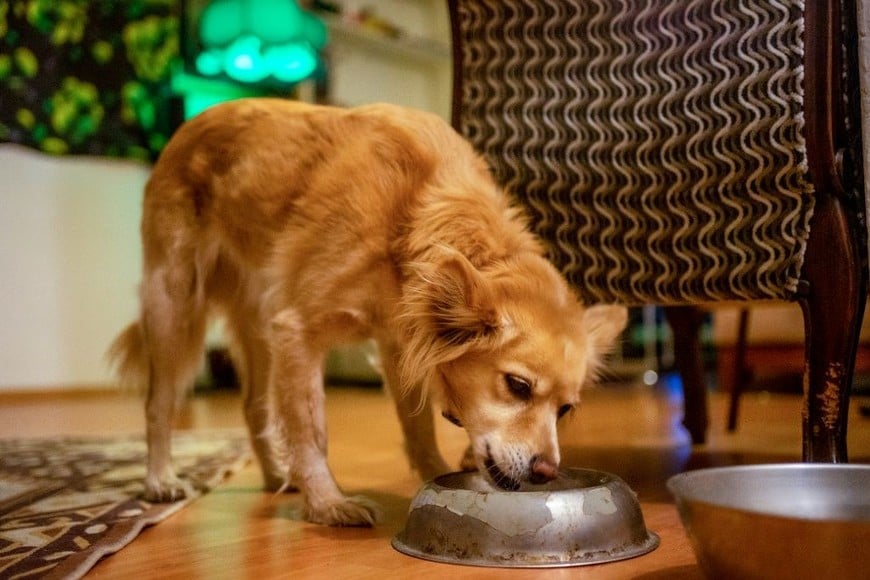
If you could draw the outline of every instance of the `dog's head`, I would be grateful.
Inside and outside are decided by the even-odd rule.
[[[557,421],[578,407],[582,387],[625,326],[628,314],[623,306],[602,305],[583,308],[558,272],[542,256],[529,252],[481,272],[460,254],[450,255],[424,274],[424,284],[417,290],[414,332],[410,334],[403,363],[405,376],[420,379],[441,405],[443,417],[467,430],[477,467],[501,488],[517,489],[524,483],[543,483],[556,477],[560,459],[557,431]]]

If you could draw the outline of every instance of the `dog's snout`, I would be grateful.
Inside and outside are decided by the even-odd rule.
[[[541,455],[536,455],[531,459],[530,468],[530,482],[534,484],[542,484],[554,480],[558,475],[558,466],[547,458]]]

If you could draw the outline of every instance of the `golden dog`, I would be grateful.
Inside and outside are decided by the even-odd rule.
[[[603,305],[584,308],[543,253],[542,247],[469,144],[436,116],[386,104],[344,110],[269,99],[249,99],[213,107],[184,125],[167,145],[146,187],[141,228],[144,256],[140,318],[118,337],[110,350],[122,380],[147,384],[147,499],[166,502],[187,494],[189,484],[176,476],[170,462],[170,426],[174,412],[200,365],[207,319],[214,313],[225,317],[243,386],[244,414],[268,490],[296,487],[303,493],[307,520],[332,525],[372,525],[376,511],[364,498],[344,496],[327,466],[322,367],[330,346],[371,337],[377,341],[385,383],[392,389],[411,465],[426,479],[449,470],[436,446],[430,400],[440,403],[445,417],[467,430],[471,443],[468,458],[497,485],[508,490],[556,478],[560,458],[556,420],[577,405],[582,385],[627,322],[624,307]]]

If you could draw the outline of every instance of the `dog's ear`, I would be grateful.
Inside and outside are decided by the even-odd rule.
[[[458,253],[451,253],[440,261],[427,277],[430,306],[430,314],[433,328],[438,339],[452,346],[456,346],[491,335],[498,329],[499,319],[491,289],[484,275],[473,266],[466,257]]]
[[[628,317],[627,309],[620,305],[603,304],[590,306],[586,308],[583,315],[584,324],[586,328],[592,358],[597,362],[600,357],[610,351],[615,344],[616,340],[627,325]]]
[[[402,353],[399,360],[401,391],[405,392],[419,384],[428,387],[431,377],[440,364],[454,360],[483,340],[499,338],[501,323],[492,287],[484,275],[464,255],[445,247],[443,253],[437,258],[414,266],[413,274],[407,285],[401,306],[402,312],[398,319],[403,333]]]
[[[612,305],[593,305],[585,308],[583,315],[583,320],[587,335],[588,366],[587,371],[589,377],[593,380],[598,378],[605,356],[614,348],[617,339],[626,326],[628,319],[628,312],[624,306]]]

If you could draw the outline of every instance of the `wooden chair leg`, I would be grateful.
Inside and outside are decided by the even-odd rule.
[[[849,399],[859,336],[867,293],[866,259],[866,251],[853,234],[857,225],[849,222],[840,200],[823,196],[818,201],[807,247],[803,275],[807,285],[799,300],[804,314],[806,341],[806,364],[804,381],[803,438],[803,460],[809,462],[844,462],[848,461],[846,437]]]
[[[734,376],[735,378],[731,388],[729,407],[727,422],[727,431],[732,432],[736,431],[739,409],[739,403],[745,384],[749,379],[750,374],[748,368],[746,357],[748,335],[749,313],[749,308],[744,307],[740,309],[737,340],[735,347]]]
[[[683,424],[688,431],[694,444],[705,443],[708,424],[708,411],[707,392],[700,341],[700,330],[704,317],[703,310],[692,306],[665,307],[667,320],[673,332],[675,365],[682,378],[684,401],[684,411]]]

